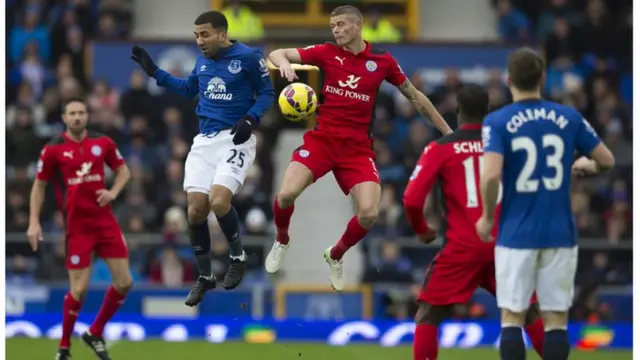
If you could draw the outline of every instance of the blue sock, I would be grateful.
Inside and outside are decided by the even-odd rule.
[[[206,220],[202,223],[198,224],[190,224],[189,229],[189,234],[190,240],[195,256],[199,275],[207,277],[212,276],[211,253],[210,255],[211,245],[211,239],[208,224]]]
[[[229,244],[230,252],[231,257],[241,257],[244,253],[241,239],[239,229],[239,220],[238,215],[234,207],[231,205],[230,211],[226,214],[220,217],[216,216],[221,229],[225,236]]]
[[[501,331],[501,335],[499,347],[501,360],[526,360],[526,350],[521,327],[503,327]]]
[[[567,331],[560,329],[553,329],[545,332],[544,344],[543,351],[543,360],[567,360],[569,356],[570,348]]]

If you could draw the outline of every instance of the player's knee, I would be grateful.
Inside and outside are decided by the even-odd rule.
[[[69,291],[74,299],[80,301],[84,300],[88,290],[88,286],[84,285],[72,285]]]
[[[129,292],[133,285],[133,281],[131,277],[130,276],[122,279],[117,279],[115,280],[113,285],[116,290],[121,294],[126,294]]]
[[[368,206],[364,206],[360,207],[357,211],[357,219],[361,226],[367,229],[372,227],[375,223],[378,217],[379,210],[377,206],[373,205]]]
[[[447,317],[450,311],[450,306],[434,306],[427,304],[423,303],[419,303],[414,319],[416,324],[427,324],[437,326]]]
[[[231,205],[230,201],[227,201],[229,200],[218,197],[212,197],[210,200],[210,207],[211,211],[215,213],[218,216],[223,216],[229,212]]]
[[[299,192],[295,191],[295,189],[283,189],[278,193],[277,197],[278,205],[282,208],[287,208],[293,205],[296,199],[299,195]]]
[[[552,311],[541,311],[540,314],[546,331],[547,330],[564,329],[566,330],[568,321],[568,312]]]
[[[189,224],[200,224],[206,221],[209,211],[206,205],[204,207],[197,205],[188,205],[188,220]]]

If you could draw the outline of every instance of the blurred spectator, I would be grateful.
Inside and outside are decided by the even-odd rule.
[[[11,59],[15,63],[20,62],[23,58],[27,45],[34,46],[37,48],[37,55],[42,61],[47,62],[51,54],[51,44],[50,35],[47,27],[40,23],[40,7],[30,7],[26,10],[24,18],[20,25],[15,26],[11,31],[9,42],[10,46],[9,50]]]
[[[368,269],[363,278],[363,283],[368,283],[381,282],[397,284],[411,284],[413,281],[411,261],[401,255],[399,246],[392,242],[385,242],[382,246],[380,257],[380,260],[372,268]]]
[[[388,19],[384,18],[379,11],[374,10],[365,16],[365,23],[362,28],[362,33],[363,39],[372,43],[394,43],[399,42],[402,38],[402,34]]]
[[[501,37],[506,40],[524,40],[529,38],[531,30],[530,20],[526,16],[525,14],[513,6],[511,0],[497,0],[498,31]]]
[[[227,19],[229,28],[229,34],[230,38],[242,41],[252,41],[261,39],[264,35],[264,29],[260,19],[248,6],[244,5],[238,0],[232,0],[228,2],[228,6],[222,10]]]
[[[163,248],[159,257],[151,267],[150,276],[151,283],[159,284],[171,288],[179,288],[194,281],[194,270],[191,264],[187,261],[181,260],[174,246],[166,245]]]
[[[564,19],[567,23],[569,27],[577,26],[580,21],[580,16],[578,12],[574,10],[569,0],[550,0],[549,6],[543,10],[542,14],[539,16],[537,24],[537,38],[541,41],[546,40],[556,26],[557,28],[557,20],[560,18]]]

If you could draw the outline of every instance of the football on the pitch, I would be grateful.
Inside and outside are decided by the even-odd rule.
[[[299,83],[293,83],[284,88],[280,94],[278,102],[282,115],[288,120],[296,122],[303,120],[315,113],[317,106],[317,97],[315,92],[311,87],[306,84],[297,82]]]

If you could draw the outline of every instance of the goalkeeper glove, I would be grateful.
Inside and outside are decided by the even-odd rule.
[[[148,76],[152,77],[155,73],[158,68],[153,61],[151,57],[145,49],[137,45],[132,47],[132,54],[130,58],[141,66],[141,67]]]
[[[242,119],[237,122],[232,128],[230,134],[233,135],[233,144],[238,145],[244,143],[250,138],[254,124],[254,120],[249,115],[245,115]]]

